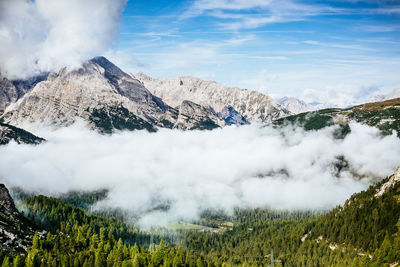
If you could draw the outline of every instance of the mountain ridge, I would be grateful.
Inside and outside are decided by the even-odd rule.
[[[253,90],[243,89],[236,87],[231,87],[223,85],[214,81],[203,80],[192,76],[183,76],[168,78],[153,78],[143,73],[139,72],[133,76],[144,84],[144,86],[155,95],[163,99],[163,101],[172,106],[176,106],[184,100],[188,100],[204,106],[210,106],[217,112],[221,112],[224,108],[229,106],[233,108],[245,118],[249,122],[267,123],[279,118],[291,115],[291,113],[282,107],[269,96]]]
[[[116,130],[135,130],[146,129],[150,131],[155,131],[159,128],[177,128],[183,130],[206,129],[210,128],[201,126],[203,122],[208,120],[213,125],[220,127],[233,124],[246,124],[245,121],[249,122],[258,121],[267,122],[279,117],[289,115],[287,111],[274,102],[270,97],[257,92],[223,86],[218,84],[219,97],[223,95],[233,99],[223,101],[214,99],[214,104],[218,102],[218,109],[213,105],[209,105],[200,99],[186,98],[178,99],[173,105],[165,102],[163,98],[151,92],[142,81],[135,76],[123,71],[104,57],[96,57],[83,64],[81,68],[69,71],[65,67],[56,73],[51,73],[41,76],[20,92],[20,96],[4,100],[2,104],[5,108],[1,118],[5,123],[17,126],[41,124],[59,127],[71,125],[75,122],[75,118],[80,117],[92,128],[104,133],[111,133]],[[225,108],[231,110],[227,116],[237,116],[229,119],[221,117]],[[197,115],[193,116],[194,106]],[[4,84],[2,91],[7,91]],[[252,120],[248,119],[250,113]],[[208,82],[201,82],[197,79],[200,84]],[[257,100],[261,95],[261,101]]]

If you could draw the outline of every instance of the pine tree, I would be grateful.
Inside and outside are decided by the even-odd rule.
[[[7,256],[6,256],[3,261],[2,266],[3,267],[11,267],[10,262],[10,258]]]

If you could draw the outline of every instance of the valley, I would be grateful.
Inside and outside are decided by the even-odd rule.
[[[227,265],[262,266],[269,264],[269,260],[263,256],[273,251],[275,258],[280,261],[275,266],[313,266],[317,265],[342,266],[384,266],[395,265],[399,260],[400,241],[399,236],[400,188],[399,171],[365,191],[353,195],[344,204],[323,215],[309,215],[297,219],[279,218],[272,220],[266,220],[255,217],[247,222],[234,222],[231,227],[219,232],[196,230],[197,226],[187,224],[184,228],[176,227],[177,234],[165,233],[155,234],[138,230],[133,226],[115,219],[94,215],[74,206],[67,204],[62,200],[41,196],[33,196],[21,201],[26,215],[37,233],[26,242],[32,242],[32,247],[27,249],[22,255],[5,254],[3,264],[21,264],[34,265],[46,264],[57,265],[64,261],[71,265],[90,265],[153,266],[223,266]],[[1,228],[3,233],[12,226],[2,219]],[[7,195],[2,195],[2,201],[11,201]],[[3,242],[2,255],[8,251]],[[80,197],[81,202],[74,202],[82,205],[84,198]],[[90,200],[90,192],[85,197]],[[41,231],[48,234],[37,234]]]
[[[0,88],[4,94],[13,86],[18,94],[4,102],[0,131],[2,158],[0,174],[11,190],[16,206],[3,185],[0,228],[2,241],[0,261],[7,266],[268,266],[273,253],[275,266],[396,266],[400,249],[400,193],[399,170],[392,176],[389,171],[398,165],[399,127],[400,98],[396,98],[342,109],[332,108],[293,114],[266,95],[191,77],[156,79],[141,73],[133,75],[123,71],[103,57],[96,57],[74,71],[63,70],[25,81],[3,81]],[[388,152],[374,159],[375,153]],[[35,176],[34,183],[25,182]],[[323,144],[324,148],[310,144]],[[44,170],[54,170],[47,175]]]

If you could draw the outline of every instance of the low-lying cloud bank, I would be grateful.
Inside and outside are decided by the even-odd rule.
[[[55,71],[64,67],[74,68],[79,67],[82,62],[106,51],[118,40],[121,16],[126,0],[33,0],[0,0],[0,71],[2,75],[11,78],[26,78],[44,71]]]
[[[353,193],[366,188],[368,184],[392,174],[400,162],[400,140],[394,136],[381,137],[376,129],[358,124],[351,124],[351,133],[343,139],[333,139],[333,133],[336,127],[331,127],[317,131],[304,132],[300,129],[289,127],[278,129],[253,125],[220,129],[211,131],[183,131],[162,129],[155,133],[143,131],[117,133],[111,136],[104,136],[88,130],[80,122],[70,127],[39,134],[50,141],[38,146],[10,144],[0,148],[0,180],[10,186],[17,186],[48,194],[64,193],[70,190],[92,190],[106,188],[110,190],[107,200],[100,203],[102,207],[120,208],[141,215],[140,224],[165,224],[172,220],[195,220],[203,209],[222,209],[230,213],[236,207],[252,207],[267,206],[279,209],[325,209],[340,204]],[[156,208],[167,203],[171,206],[168,211],[161,211]],[[340,161],[341,155],[347,162]]]

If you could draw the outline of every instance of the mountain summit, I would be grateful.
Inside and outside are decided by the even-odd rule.
[[[210,129],[231,124],[244,124],[248,122],[267,122],[288,115],[287,111],[269,97],[258,92],[228,87],[212,82],[190,77],[181,77],[177,82],[173,79],[153,79],[143,74],[134,76],[120,69],[104,57],[96,57],[84,63],[81,68],[70,71],[65,68],[56,73],[47,74],[33,80],[25,86],[18,97],[11,98],[7,96],[7,101],[3,100],[4,112],[1,116],[2,122],[17,126],[29,124],[42,124],[56,126],[68,126],[75,122],[78,117],[87,122],[90,127],[106,133],[111,133],[115,130],[126,130],[146,129],[153,132],[158,128],[201,129]],[[230,114],[235,114],[235,120],[230,120],[226,124],[226,119],[219,115],[229,107]],[[6,80],[0,88],[4,96],[15,82]]]

